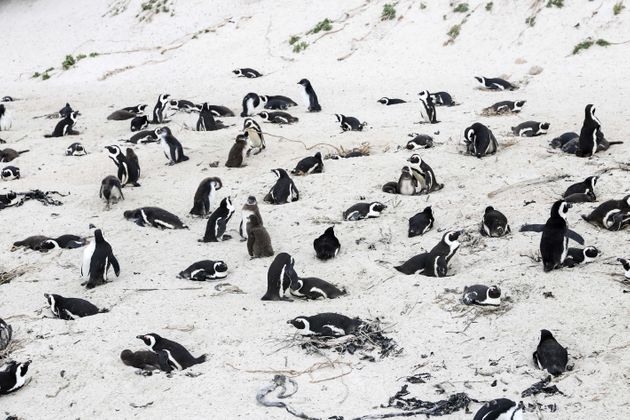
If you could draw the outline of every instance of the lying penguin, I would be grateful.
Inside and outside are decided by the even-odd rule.
[[[394,267],[397,271],[407,275],[416,274],[421,274],[431,277],[445,277],[447,274],[449,262],[456,252],[460,245],[459,237],[463,231],[449,231],[444,234],[441,241],[430,251],[419,254],[411,258],[401,265]]]
[[[188,227],[175,215],[167,211],[157,207],[142,207],[137,209],[125,211],[124,216],[125,218],[133,221],[140,226],[150,226],[162,229],[188,229]]]

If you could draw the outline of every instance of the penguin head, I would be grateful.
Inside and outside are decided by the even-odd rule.
[[[484,77],[480,77],[476,76],[474,77],[480,84],[485,85],[485,79]]]
[[[120,154],[122,154],[122,152],[119,146],[115,145],[111,145],[109,146],[105,146],[104,149],[107,150],[108,154],[113,158],[117,157]]]
[[[126,210],[128,211],[124,211],[123,215],[125,219],[131,219],[136,218],[137,210]]]
[[[143,113],[145,112],[148,105],[146,104],[139,104],[138,106],[137,104],[138,113]]]
[[[464,135],[465,139],[465,143],[470,143],[474,142],[475,136],[475,130],[473,126],[466,128]]]
[[[257,204],[257,201],[255,196],[248,196],[246,203],[248,205],[252,206]]]
[[[270,170],[279,178],[288,177],[287,171],[281,168],[277,168]]]
[[[288,321],[287,322],[287,323],[293,325],[296,329],[301,330],[309,330],[310,324],[308,320],[304,317],[297,317],[293,319]]]
[[[263,119],[267,120],[269,117],[269,115],[267,111],[263,111],[259,113],[258,112],[258,117],[259,116]]]
[[[160,127],[154,130],[157,137],[161,138],[171,135],[170,130],[168,127],[164,126],[165,127]]]
[[[542,130],[548,130],[550,127],[550,123],[546,122],[539,124],[539,129]]]
[[[486,214],[490,212],[494,211],[494,208],[491,206],[487,206],[484,213]]]
[[[170,94],[160,94],[158,100],[161,104],[166,104],[170,98]]]
[[[306,87],[311,84],[310,83],[308,79],[302,78],[304,79],[301,79],[298,83],[298,84],[304,86],[302,87]]]
[[[427,206],[423,211],[424,214],[431,217],[433,216],[432,208],[431,206]]]
[[[94,232],[95,243],[100,243],[105,241],[101,229],[97,229]]]
[[[215,262],[213,267],[216,273],[223,273],[227,271],[228,269],[227,265],[222,261],[218,261],[216,262]]]
[[[372,202],[370,205],[370,210],[372,211],[381,212],[388,207],[384,204],[379,202]]]
[[[335,114],[335,116],[337,120],[337,121],[341,123],[342,121],[345,117],[344,115],[340,114]]]
[[[552,339],[554,339],[554,337],[550,331],[545,329],[542,329],[541,331],[541,335],[540,340],[541,342],[545,340]]]
[[[385,97],[380,98],[377,102],[383,104],[383,105],[387,105],[389,102],[389,98]]]
[[[58,310],[56,304],[56,297],[58,297],[58,295],[50,294],[45,293],[44,295],[52,312],[56,315],[58,315]]]
[[[425,90],[420,92],[419,91],[418,95],[422,100],[426,100],[428,99],[430,95],[429,91]]]
[[[586,259],[587,258],[592,259],[597,257],[599,254],[599,250],[596,248],[592,246],[590,246],[585,248],[584,247],[583,253]]]
[[[413,164],[421,164],[422,162],[421,156],[417,154],[413,154],[412,156],[407,159],[407,161]]]
[[[551,216],[557,216],[561,217],[566,220],[569,209],[572,207],[571,203],[566,202],[562,200],[557,200],[553,205],[551,211]]]
[[[16,380],[18,382],[22,382],[25,377],[26,377],[31,362],[29,359],[28,361],[21,363],[17,363],[14,365]],[[9,371],[12,370],[10,366]],[[14,363],[16,362],[11,362]]]
[[[451,247],[454,245],[459,245],[458,239],[463,232],[463,231],[459,230],[461,231],[450,231],[444,234],[443,239],[445,243]]]
[[[235,75],[240,75],[242,74],[241,69],[236,69],[232,71]]]
[[[335,237],[334,228],[334,226],[330,226],[332,227],[329,227],[325,230],[324,235],[332,237]]]
[[[487,293],[488,298],[496,299],[500,297],[501,295],[501,291],[499,287],[495,286],[492,286],[488,288]]]
[[[47,239],[40,243],[39,247],[39,251],[42,252],[46,252],[49,250],[60,247],[59,246],[58,244],[55,240],[51,239]]]
[[[171,107],[176,108],[178,107],[179,103],[179,101],[177,100],[171,100],[168,102]]]
[[[162,340],[160,336],[154,333],[149,333],[151,334],[139,335],[135,337],[141,340],[148,346],[152,348],[157,342],[158,340]]]
[[[70,119],[74,122],[76,121],[79,115],[81,115],[79,111],[74,111],[69,114]]]
[[[247,142],[248,138],[249,140],[248,132],[238,133],[235,139],[235,142]]]
[[[525,104],[527,102],[524,100],[514,101],[514,106],[512,110],[514,112],[519,112]]]
[[[257,95],[261,102],[265,103],[268,102],[269,98],[269,96],[267,95]]]
[[[403,166],[401,169],[401,175],[407,175],[411,176],[411,168],[408,166]]]
[[[321,152],[317,152],[314,156],[317,160],[321,161],[322,159],[322,157]]]

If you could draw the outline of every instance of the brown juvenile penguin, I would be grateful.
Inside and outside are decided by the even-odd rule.
[[[229,152],[228,158],[225,164],[226,167],[240,167],[244,166],[245,159],[247,155],[251,148],[247,138],[247,134],[240,134],[236,136],[235,142]]]
[[[274,256],[274,251],[271,242],[270,236],[264,226],[262,226],[260,219],[254,214],[250,214],[247,223],[247,236],[248,234],[247,246],[249,255],[253,258]]]

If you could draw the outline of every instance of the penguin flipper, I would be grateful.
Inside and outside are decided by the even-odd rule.
[[[543,231],[545,225],[543,224],[523,224],[519,230],[521,232],[539,232],[539,233]]]
[[[109,259],[114,269],[115,274],[118,278],[120,273],[120,268],[119,263],[113,253],[110,253]]]
[[[577,242],[581,245],[584,245],[585,242],[583,237],[573,230],[567,229],[566,233],[566,237],[573,240]]]

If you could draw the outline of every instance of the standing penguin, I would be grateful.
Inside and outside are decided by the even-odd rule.
[[[247,132],[237,135],[234,143],[231,148],[229,152],[228,158],[225,164],[226,167],[231,167],[236,168],[246,166],[245,161],[251,149],[250,145],[248,141],[248,136]]]
[[[160,124],[164,123],[164,116],[166,109],[167,105],[170,100],[170,94],[160,94],[156,103],[153,110],[152,119],[152,124]]]
[[[195,193],[193,206],[189,213],[196,216],[204,217],[208,215],[211,209],[211,207],[215,199],[216,191],[222,188],[222,183],[220,178],[214,177],[208,177],[201,181]]]
[[[310,156],[303,159],[299,161],[295,168],[291,172],[291,173],[298,176],[303,175],[314,173],[322,173],[324,167],[321,153],[317,152],[314,156]]]
[[[314,249],[316,253],[316,257],[321,260],[327,260],[336,257],[340,250],[340,243],[338,239],[335,235],[334,226],[330,226],[332,227],[327,228],[323,234],[314,240],[313,245]]]
[[[256,109],[260,106],[262,102],[260,98],[256,93],[250,92],[243,98],[242,103],[242,111],[240,115],[242,117],[252,116],[256,113]]]
[[[434,219],[433,212],[431,206],[427,206],[422,212],[418,213],[410,218],[409,219],[408,237],[413,237],[425,234],[427,232],[432,228],[434,223]]]
[[[254,155],[259,154],[266,146],[262,130],[260,126],[254,119],[250,118],[245,118],[243,126],[243,130],[247,135],[248,140],[250,144],[251,150]]]
[[[44,295],[54,316],[63,320],[74,320],[78,318],[95,315],[99,313],[105,313],[110,311],[107,309],[100,309],[89,301],[77,298],[68,298],[55,294],[46,294]]]
[[[29,361],[22,363],[12,361],[0,368],[0,395],[5,395],[16,391],[23,387],[26,382],[26,378],[31,361]]]
[[[118,168],[118,177],[123,187],[129,184],[136,187],[141,186],[138,182],[140,175],[140,168],[138,158],[131,148],[127,148],[125,156],[120,147],[115,145],[105,147],[111,160],[115,163]]]
[[[546,370],[553,376],[558,376],[567,370],[568,354],[566,349],[558,343],[550,331],[543,329],[541,333],[540,341],[535,352],[533,354],[533,358],[539,369]]]
[[[418,94],[421,105],[420,111],[423,122],[428,123],[434,124],[438,122],[437,120],[436,109],[429,91],[426,90],[419,93]]]
[[[269,234],[263,225],[261,220],[254,214],[250,214],[246,225],[247,237],[247,247],[249,255],[253,258],[269,257],[274,255],[274,252]]]
[[[552,207],[550,217],[544,226],[540,244],[540,251],[542,256],[544,271],[548,272],[554,269],[562,267],[568,252],[567,221],[567,216],[569,208],[571,208],[571,204],[561,200],[554,202]]]
[[[318,101],[317,96],[309,80],[307,79],[302,79],[297,83],[302,86],[302,93],[305,104],[309,112],[317,112],[321,111],[321,107]]]
[[[268,284],[266,294],[260,299],[264,301],[292,301],[286,295],[290,286],[298,277],[294,269],[294,259],[287,253],[284,252],[277,255],[269,267],[267,275]]]
[[[429,193],[431,192],[438,191],[444,188],[444,184],[438,183],[435,175],[431,167],[417,154],[413,154],[407,161],[418,166],[416,167],[411,167],[413,174],[419,181],[420,185],[425,184],[425,193]]]
[[[242,208],[240,225],[239,226],[239,233],[241,237],[244,241],[248,238],[247,225],[250,215],[255,215],[258,221],[261,226],[263,225],[263,220],[260,213],[257,202],[256,198],[253,196],[249,196],[246,201]]]
[[[271,171],[279,178],[269,192],[264,198],[264,201],[273,204],[283,204],[298,201],[299,197],[299,192],[294,183],[285,170],[280,168],[278,168]]]
[[[478,410],[473,419],[474,420],[523,420],[523,412],[524,408],[522,402],[518,404],[510,399],[504,398],[499,398],[487,402]]]
[[[467,128],[464,133],[465,141],[467,148],[467,153],[478,158],[488,155],[495,154],[498,148],[498,143],[494,135],[490,129],[484,125],[477,122]]]
[[[586,157],[595,155],[598,146],[597,137],[601,129],[601,124],[595,113],[596,110],[594,104],[588,104],[585,108],[585,115],[578,142],[579,146],[575,156]]]
[[[10,129],[12,125],[12,118],[8,111],[7,110],[4,104],[0,104],[0,131],[6,131]]]
[[[81,276],[88,277],[88,281],[84,284],[89,289],[93,288],[106,282],[109,268],[113,266],[115,274],[118,277],[120,273],[120,267],[118,261],[114,255],[111,246],[104,238],[101,229],[96,229],[94,233],[94,240],[86,248],[83,255],[83,259],[81,267]]]
[[[234,208],[231,201],[230,197],[226,197],[221,202],[220,206],[213,212],[208,220],[204,236],[200,242],[218,242],[231,239],[231,235],[225,235],[227,224],[231,218],[234,212]]]
[[[509,234],[511,231],[506,216],[502,213],[491,206],[487,206],[485,210],[482,220],[480,233],[484,236],[493,237],[500,237]]]
[[[115,204],[120,200],[124,200],[124,196],[122,192],[122,186],[119,179],[113,175],[109,175],[103,179],[101,185],[99,193],[99,197],[103,199],[106,203],[106,208],[109,209],[112,203]]]
[[[195,358],[185,347],[178,343],[164,338],[154,333],[141,335],[135,337],[140,339],[156,353],[163,351],[167,353],[170,365],[174,368],[179,370],[183,370],[194,365],[204,363],[206,360],[206,355]]]
[[[221,129],[226,127],[222,122],[215,120],[214,116],[207,102],[205,102],[201,107],[198,119],[196,125],[196,131],[213,131]]]
[[[160,140],[164,153],[166,157],[169,161],[169,165],[173,165],[190,159],[186,156],[185,156],[183,152],[183,148],[180,142],[173,136],[169,127],[164,126],[164,127],[156,129],[155,132],[157,136]]]

